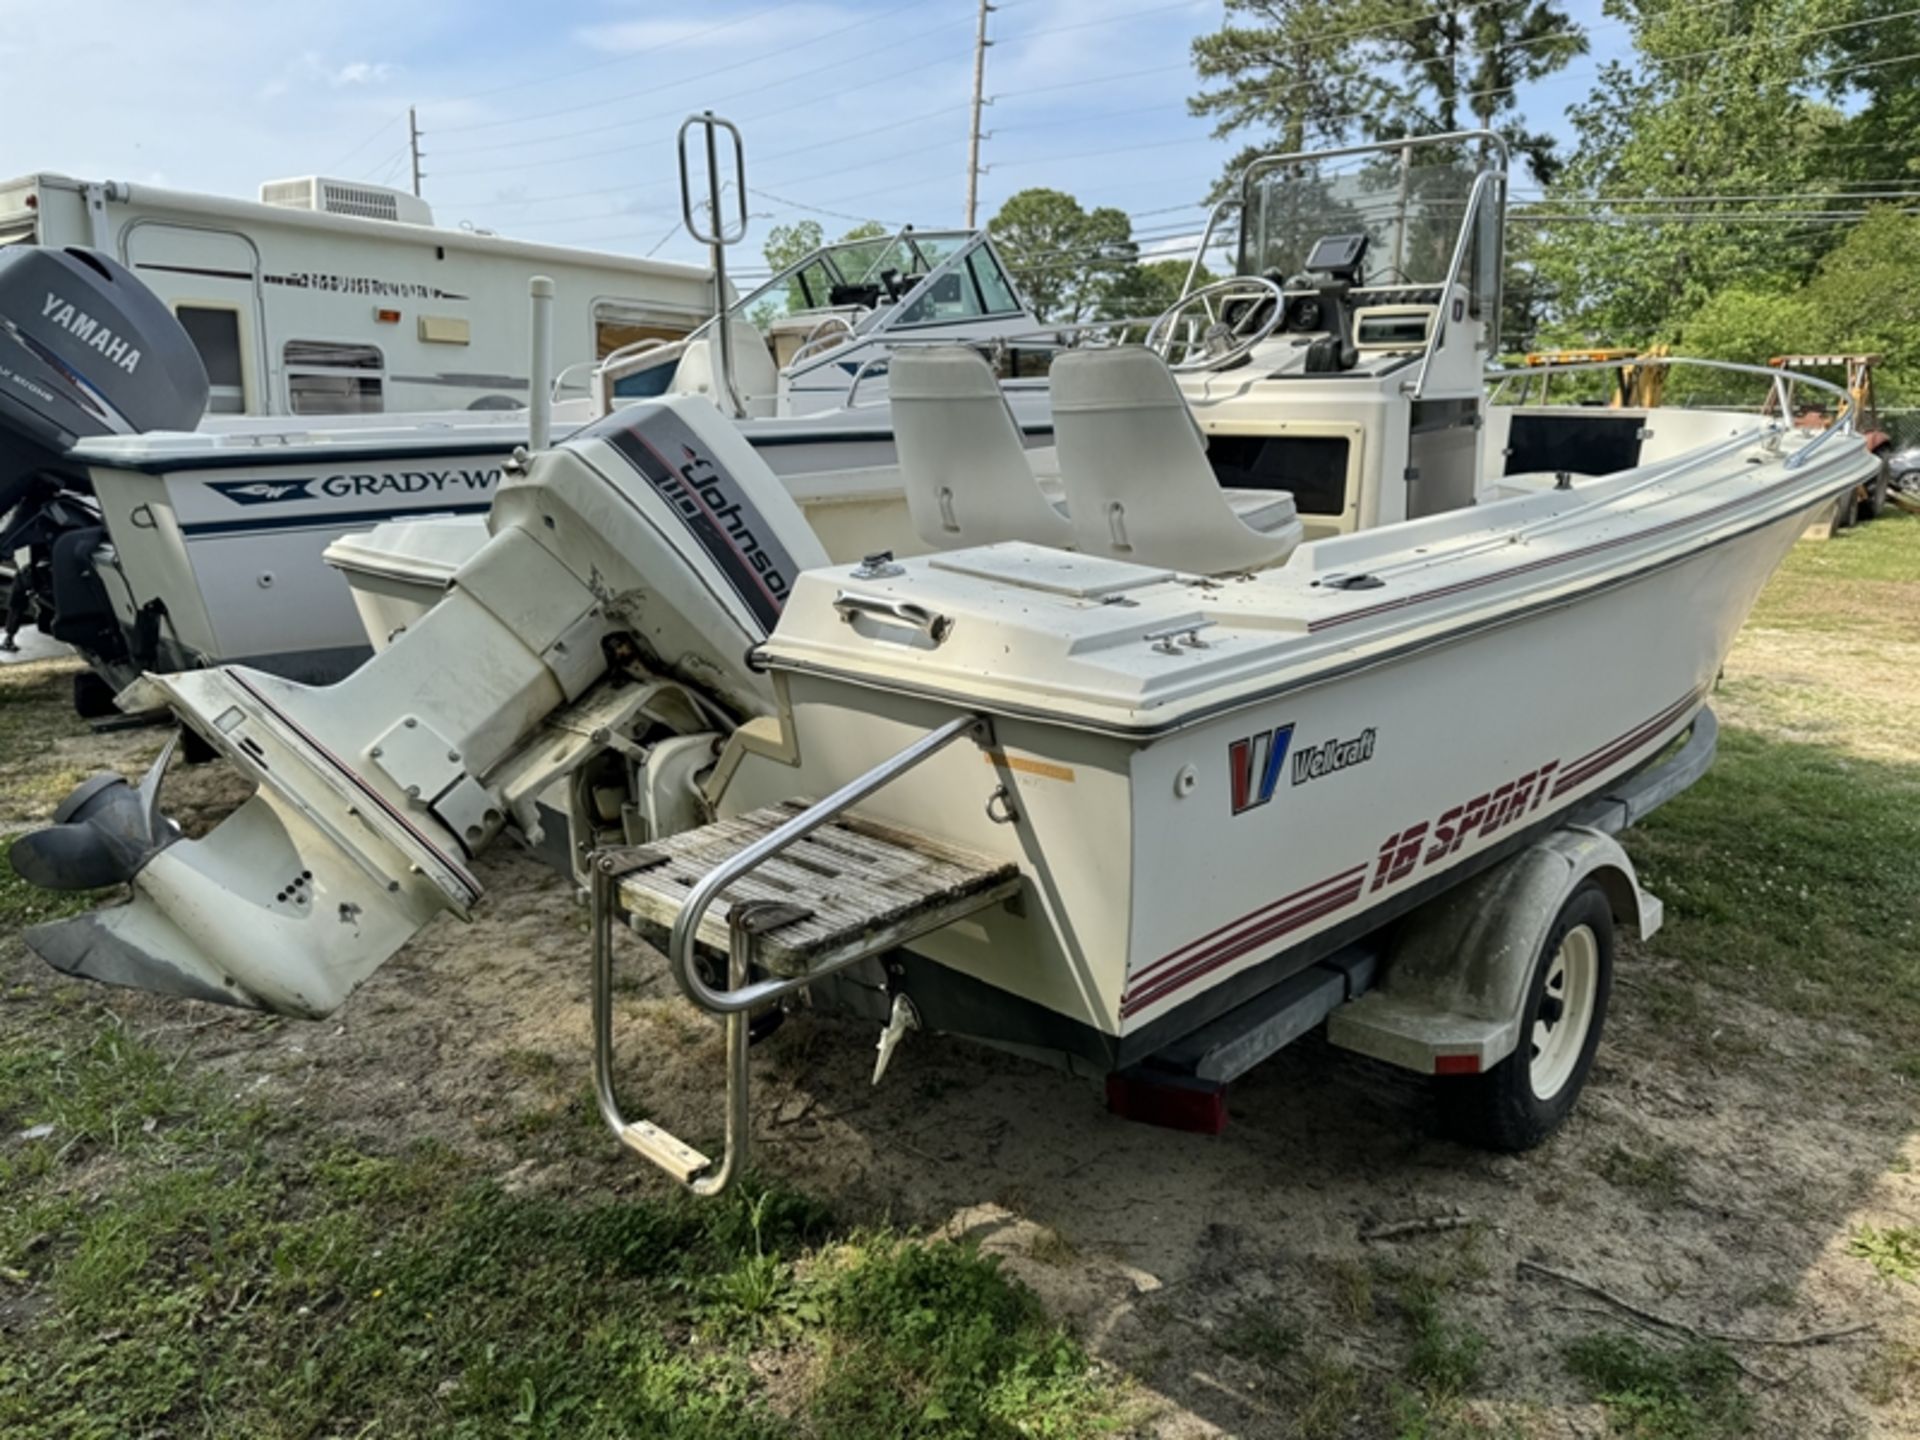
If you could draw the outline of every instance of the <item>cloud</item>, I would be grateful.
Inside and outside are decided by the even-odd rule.
[[[335,88],[369,85],[383,83],[393,78],[399,73],[400,67],[389,62],[360,60],[346,63],[325,73],[326,82]]]
[[[811,41],[830,31],[856,23],[859,13],[832,5],[786,5],[776,14],[746,14],[728,20],[697,12],[685,19],[652,19],[616,22],[579,27],[572,33],[575,39],[593,49],[614,54],[640,53],[707,40],[706,48],[740,50],[743,46],[758,53],[759,48],[771,43]]]

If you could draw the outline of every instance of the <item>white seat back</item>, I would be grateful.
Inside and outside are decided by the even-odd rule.
[[[734,385],[749,418],[770,418],[777,413],[779,375],[767,342],[753,325],[737,318],[726,322],[731,326]],[[711,331],[689,342],[669,385],[669,393],[700,395],[725,408],[718,384],[719,355],[717,335]]]
[[[1054,360],[1050,376],[1056,442],[1077,548],[1084,552],[1194,573],[1224,574],[1281,564],[1304,534],[1286,492],[1271,492],[1273,504],[1247,522],[1240,519],[1207,460],[1204,440],[1170,370],[1156,354],[1138,346],[1068,351]]]
[[[937,549],[951,549],[1019,540],[1060,549],[1071,545],[1072,528],[1066,517],[1043,495],[1028,460],[1022,437],[992,369],[978,353],[961,346],[900,347],[889,357],[889,395],[905,493],[914,528],[924,542]]]

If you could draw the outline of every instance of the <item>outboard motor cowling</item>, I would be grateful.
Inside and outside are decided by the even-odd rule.
[[[125,267],[99,252],[75,247],[60,250],[25,246],[0,251],[0,515],[15,503],[28,475],[60,466],[63,456],[78,440],[99,435],[196,428],[205,412],[210,387],[204,364],[189,335],[159,297]]]

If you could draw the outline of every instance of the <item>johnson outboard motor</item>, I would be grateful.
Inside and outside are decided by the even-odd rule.
[[[210,382],[192,339],[162,301],[128,269],[97,251],[16,247],[0,251],[0,516],[14,507],[36,474],[66,472],[65,455],[80,438],[158,429],[195,429],[205,412]]]

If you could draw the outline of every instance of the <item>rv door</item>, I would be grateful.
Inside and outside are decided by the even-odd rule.
[[[37,179],[29,177],[0,186],[0,246],[38,243],[40,214]]]
[[[250,238],[235,231],[137,218],[121,232],[121,259],[169,305],[199,349],[211,382],[210,413],[265,414],[278,410],[268,368],[273,347],[267,343],[259,252]]]

